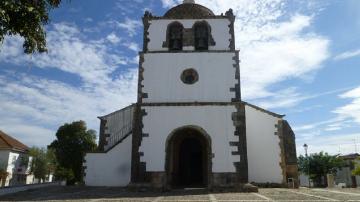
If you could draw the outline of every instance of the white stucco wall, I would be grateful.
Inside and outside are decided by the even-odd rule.
[[[15,173],[16,171],[15,169],[18,164],[20,163],[19,160],[20,162],[19,156],[20,158],[20,154],[12,151],[10,153],[9,151],[9,156],[8,163],[7,172],[11,173]]]
[[[211,27],[211,33],[216,44],[215,46],[209,46],[209,50],[230,50],[229,45],[231,37],[229,30],[230,21],[227,19],[211,19],[201,20],[203,19],[195,20],[191,19],[185,20],[165,20],[159,19],[161,20],[150,20],[150,26],[148,32],[149,32],[149,36],[150,42],[149,40],[148,47],[149,51],[167,51],[167,48],[162,48],[163,44],[166,40],[167,29],[168,25],[175,21],[180,22],[184,27],[186,29],[192,28],[195,23],[201,21],[206,21]],[[184,47],[184,50],[194,50],[193,45],[188,47]]]
[[[232,155],[231,152],[237,150],[237,147],[232,147],[228,144],[233,141],[238,141],[238,137],[234,136],[235,126],[234,128],[231,114],[236,111],[235,106],[230,105],[228,106],[184,106],[154,107],[143,107],[146,111],[147,115],[143,117],[143,125],[144,123],[143,133],[149,134],[149,137],[143,138],[140,150],[145,155],[141,157],[141,161],[146,163],[146,170],[152,172],[161,171],[165,171],[165,160],[166,140],[171,132],[180,127],[191,125],[200,127],[206,131],[211,138],[212,146],[212,153],[216,155],[212,160],[212,172],[235,172],[234,162],[238,162],[241,157]]]
[[[231,102],[231,98],[235,98],[235,92],[230,92],[230,88],[234,88],[237,82],[235,78],[236,68],[234,68],[235,61],[233,59],[235,52],[225,52],[223,53],[152,53],[144,55],[145,60],[143,64],[144,71],[143,73],[144,79],[142,82],[143,86],[143,92],[148,94],[148,98],[143,99],[143,103],[154,102]],[[189,85],[182,82],[181,77],[182,72],[190,67],[198,71],[199,79],[195,84]]]
[[[15,173],[16,173],[16,166],[18,162],[20,154],[15,152],[9,151],[5,151],[1,153],[2,157],[4,154],[5,159],[6,159],[5,154],[6,155],[8,155],[8,157],[5,161],[5,162],[7,165],[7,169],[8,175],[5,182],[5,186],[8,186],[16,183],[13,178]]]
[[[280,119],[261,111],[254,108],[248,105],[247,104],[245,108],[246,112],[246,128],[248,163],[249,178],[249,182],[265,183],[267,182],[278,183],[282,183],[283,178],[282,174],[282,170],[279,164],[281,161],[281,156],[280,158],[281,150],[279,145],[280,141],[279,136],[275,135],[277,131],[276,125]]]
[[[132,135],[130,135],[121,143],[116,146],[107,153],[87,153],[85,157],[86,163],[83,165],[87,167],[86,169],[85,184],[88,186],[126,186],[130,182],[131,172],[131,157],[132,139]]]

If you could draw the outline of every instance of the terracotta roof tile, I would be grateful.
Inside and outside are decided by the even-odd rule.
[[[0,129],[0,149],[10,149],[24,151],[24,152],[30,149],[29,148],[29,147],[25,145],[19,141],[10,136],[6,134],[2,131]]]

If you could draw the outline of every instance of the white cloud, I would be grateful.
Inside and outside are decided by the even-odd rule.
[[[173,6],[177,3],[173,0],[161,0],[164,8],[174,7]]]
[[[256,104],[264,108],[270,109],[281,108],[289,108],[294,107],[298,105],[303,101],[313,99],[338,93],[344,92],[352,88],[349,87],[332,90],[319,93],[310,95],[301,94],[297,88],[293,87],[289,87],[279,91],[273,92],[268,94],[268,97],[260,99],[256,99]],[[307,107],[299,111],[309,110],[315,107],[319,107],[319,105],[316,106],[308,107]],[[293,111],[294,112],[297,110]]]
[[[62,123],[80,120],[85,120],[88,124],[89,128],[98,129],[98,121],[96,117],[119,109],[131,103],[136,101],[137,75],[138,75],[136,65],[132,68],[123,69],[121,75],[112,74],[123,65],[133,63],[134,57],[124,57],[114,52],[112,48],[107,46],[107,40],[111,39],[114,43],[114,37],[105,37],[99,40],[90,40],[83,36],[77,26],[65,23],[59,23],[50,27],[47,36],[49,54],[37,54],[32,57],[24,55],[22,51],[22,40],[18,37],[7,38],[4,43],[0,55],[0,62],[4,62],[26,66],[35,66],[31,68],[57,69],[72,76],[81,78],[81,83],[72,84],[22,73],[16,73],[16,70],[4,72],[0,77],[0,111],[1,121],[0,128],[30,145],[37,145],[44,146],[54,139],[54,132]]]
[[[279,108],[285,108],[292,107],[296,105],[307,98],[299,93],[298,93],[296,88],[292,87],[293,88],[289,88],[278,91],[271,94],[271,95],[264,99],[257,99],[260,100],[256,102],[256,104],[262,107],[267,109],[272,108],[270,109]]]
[[[116,44],[120,42],[121,40],[122,39],[118,37],[115,33],[110,33],[112,34],[109,34],[106,38],[108,41],[114,44]]]
[[[124,22],[117,22],[117,26],[120,28],[125,29],[131,37],[135,35],[136,34],[138,29],[141,28],[142,24],[139,20],[135,20],[127,18],[126,18]]]
[[[303,144],[307,143],[308,147],[308,152],[311,153],[318,153],[322,151],[329,152],[327,153],[334,154],[343,154],[355,153],[355,142],[358,149],[360,148],[360,143],[359,141],[360,133],[339,133],[335,134],[329,135],[324,135],[310,136],[310,138],[307,138],[297,139],[297,153],[298,155],[306,153],[304,151]]]
[[[286,7],[287,1],[283,0],[196,0],[196,3],[203,5],[213,10],[215,14],[225,13],[230,8],[232,8],[236,17],[235,25],[236,47],[241,50],[240,55],[241,62],[240,67],[241,70],[242,92],[243,99],[252,101],[261,98],[270,98],[276,93],[268,90],[269,86],[293,78],[303,78],[321,68],[323,63],[329,56],[328,48],[330,43],[328,39],[313,32],[306,30],[311,26],[313,16],[296,13],[290,13],[286,11]],[[181,3],[181,0],[173,1],[162,0],[163,7],[170,7],[177,3]],[[289,100],[285,104],[291,106],[296,102]]]
[[[112,80],[108,75],[115,70],[120,65],[128,64],[127,63],[128,58],[126,58],[110,52],[110,47],[107,47],[105,43],[83,39],[79,30],[76,26],[64,23],[54,24],[53,29],[49,30],[47,36],[48,46],[49,52],[46,54],[37,54],[31,57],[23,54],[21,48],[22,40],[17,37],[10,37],[5,40],[3,48],[4,51],[0,53],[0,61],[22,64],[26,63],[32,65],[42,68],[56,68],[66,72],[79,75],[86,84],[101,85]]]
[[[296,133],[303,133],[303,131],[314,130],[314,129],[319,130],[319,127],[326,125],[331,124],[337,123],[343,121],[343,119],[341,118],[333,118],[328,120],[316,122],[308,124],[306,124],[299,126],[294,126],[293,129],[295,132]]]
[[[129,48],[129,49],[137,53],[140,49],[139,45],[137,43],[131,42],[130,43],[126,43],[123,45]]]
[[[352,90],[346,92],[340,95],[339,97],[345,99],[349,99],[352,101],[351,102],[343,106],[339,107],[333,111],[335,113],[339,115],[337,116],[344,118],[351,119],[360,124],[360,87],[359,87]]]
[[[2,95],[0,99],[0,116],[3,117],[0,126],[3,130],[8,130],[11,125],[11,132],[23,138],[26,143],[33,144],[27,136],[30,136],[45,145],[49,143],[49,139],[54,138],[54,133],[47,133],[49,138],[40,138],[38,133],[32,133],[37,130],[44,131],[40,134],[45,136],[45,132],[54,131],[59,126],[66,122],[71,122],[77,120],[85,120],[90,128],[98,129],[98,121],[96,117],[119,109],[126,106],[131,103],[136,101],[136,97],[137,77],[137,69],[130,69],[129,71],[105,85],[94,87],[74,87],[64,83],[17,73],[14,77],[10,74],[0,77],[0,94]],[[31,123],[34,128],[26,133],[24,127],[29,128]],[[15,125],[19,125],[19,127],[12,127]]]
[[[246,41],[236,43],[242,50],[241,58],[242,90],[245,99],[253,99],[267,97],[271,94],[267,89],[270,85],[293,78],[300,78],[306,74],[317,70],[322,67],[321,63],[328,58],[328,40],[312,33],[302,34],[302,30],[306,28],[309,24],[310,18],[298,15],[290,18],[290,22],[267,26],[265,30],[261,29],[257,31],[260,34],[250,33],[248,37],[245,32]],[[238,36],[242,36],[240,30]],[[259,36],[255,38],[252,36]]]
[[[360,49],[356,49],[358,50],[349,51],[342,53],[334,57],[334,60],[343,60],[351,58],[360,56]]]

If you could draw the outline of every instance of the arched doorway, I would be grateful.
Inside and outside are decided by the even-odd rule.
[[[166,163],[167,181],[167,185],[174,188],[191,187],[208,187],[210,183],[209,175],[211,172],[211,138],[200,128],[192,126],[188,126],[177,129],[169,135],[166,147]]]

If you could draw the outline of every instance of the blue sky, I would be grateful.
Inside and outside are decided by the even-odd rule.
[[[360,152],[360,42],[360,1],[354,0],[197,0],[196,2],[210,8],[217,14],[225,13],[231,7],[237,17],[235,28],[237,49],[241,49],[241,79],[243,100],[281,114],[285,114],[296,134],[299,155],[304,152],[302,146],[306,142],[309,146],[309,152],[318,152],[323,150],[333,154],[340,153],[345,154],[355,152],[355,142]],[[149,10],[154,14],[160,16],[181,0],[110,0],[106,1],[94,0],[64,1],[60,8],[51,12],[52,22],[46,27],[49,53],[30,56],[22,54],[22,39],[18,37],[7,37],[0,50],[0,129],[10,134],[29,145],[46,146],[54,139],[57,128],[64,123],[76,120],[85,120],[90,128],[98,130],[99,122],[96,117],[119,109],[136,101],[138,54],[142,46],[142,25],[141,18],[145,10]]]

